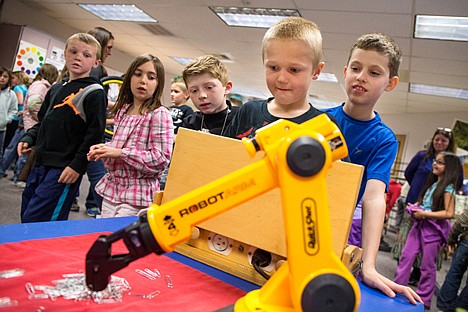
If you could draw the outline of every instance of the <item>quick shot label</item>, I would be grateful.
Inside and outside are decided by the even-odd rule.
[[[303,240],[306,253],[310,255],[315,255],[318,251],[318,240],[317,217],[316,204],[314,200],[310,198],[306,198],[302,203],[302,207],[301,208],[302,212],[303,232],[304,238]]]

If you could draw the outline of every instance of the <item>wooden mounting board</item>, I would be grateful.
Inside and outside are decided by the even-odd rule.
[[[181,128],[179,129],[162,202],[167,202],[262,158],[264,153],[257,153],[255,158],[251,159],[241,141]],[[199,227],[228,237],[252,246],[286,257],[285,237],[280,194],[280,190],[277,188],[211,219],[202,223]],[[327,176],[328,193],[333,243],[333,249],[340,259],[346,244],[358,193],[363,170],[362,166],[339,161],[334,163]]]

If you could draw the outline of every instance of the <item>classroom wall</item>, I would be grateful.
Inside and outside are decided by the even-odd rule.
[[[57,48],[64,49],[66,42],[53,37],[32,27],[15,25],[4,25],[0,25],[0,36],[5,46],[5,48],[0,49],[0,64],[13,68],[17,53],[20,41],[22,40],[47,50],[46,59],[50,60],[52,56],[52,51]],[[113,50],[112,56],[107,59],[105,65],[108,70],[109,75],[114,75],[118,76],[122,75],[133,60],[134,59],[118,50],[114,49]],[[163,103],[168,106],[171,106],[170,97],[170,80],[174,77],[180,75],[180,73],[176,73],[166,72],[166,82],[163,97]]]
[[[416,114],[392,114],[382,115],[382,119],[391,127],[396,134],[406,134],[407,138],[404,148],[402,162],[408,162],[417,151],[422,149],[427,140],[431,138],[434,132],[437,127],[452,127],[457,118],[468,122],[468,112],[461,112],[459,113]],[[26,8],[25,4],[17,1],[6,1],[4,11],[10,14],[1,16],[3,23],[18,24],[23,25],[27,24],[25,37],[33,43],[35,42],[34,35],[40,33],[34,27],[39,27],[40,20],[47,17],[43,16],[37,17],[40,13],[35,10],[31,10]],[[133,58],[114,48],[112,56],[107,60],[105,66],[117,72],[124,72],[133,59]],[[66,37],[79,30],[65,26],[58,22],[52,20],[45,26],[57,29]],[[164,91],[163,104],[170,106],[170,79],[181,74],[179,73],[166,72],[166,83]],[[47,36],[53,42],[57,39],[52,38],[45,33],[41,33],[42,36]],[[4,40],[4,35],[0,32],[0,37]],[[117,43],[120,38],[115,38]],[[32,6],[32,2],[27,5]]]
[[[453,113],[439,113],[435,114],[431,113],[405,114],[389,114],[381,115],[382,120],[397,134],[402,134],[407,135],[402,160],[405,163],[409,162],[416,152],[422,149],[427,141],[431,139],[435,131],[439,127],[446,127],[453,128],[454,124],[457,119],[468,123],[468,112],[457,112]]]

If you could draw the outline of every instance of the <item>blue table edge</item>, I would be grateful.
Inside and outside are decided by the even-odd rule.
[[[119,218],[104,218],[93,219],[46,222],[0,225],[0,244],[20,242],[25,240],[42,239],[81,235],[99,232],[113,232],[125,227],[133,222],[137,221],[138,217],[123,217]],[[383,312],[382,302],[384,302],[392,308],[387,311],[393,311],[398,308],[400,312],[409,311],[424,311],[424,307],[422,304],[414,305],[410,304],[404,296],[398,295],[395,299],[391,299],[379,291],[371,288],[358,280],[361,293],[361,304],[359,310],[360,312],[375,311],[376,304],[380,304],[380,308]],[[216,278],[242,290],[247,292],[259,288],[259,286],[237,277],[175,252],[171,252],[163,255]]]

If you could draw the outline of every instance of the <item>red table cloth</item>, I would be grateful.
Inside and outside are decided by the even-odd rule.
[[[239,289],[167,257],[151,254],[132,263],[127,267],[113,274],[126,279],[132,288],[129,292],[144,294],[149,294],[159,289],[161,293],[153,299],[141,298],[124,294],[122,302],[109,304],[99,304],[91,300],[79,301],[67,300],[60,296],[55,302],[49,299],[35,300],[29,300],[25,285],[28,281],[34,285],[47,285],[54,286],[51,281],[63,279],[62,274],[81,273],[85,272],[85,262],[86,254],[93,243],[102,233],[95,233],[85,235],[26,241],[17,243],[0,244],[0,271],[18,268],[25,270],[25,275],[6,279],[0,279],[0,297],[7,297],[18,302],[17,306],[1,308],[1,311],[37,311],[39,307],[43,307],[43,311],[152,311],[213,311],[232,304],[246,293]],[[136,269],[146,269],[158,269],[162,276],[154,280],[148,279],[136,273]],[[112,254],[128,253],[124,243],[113,244]],[[173,288],[168,288],[164,276],[169,274],[174,284]]]

